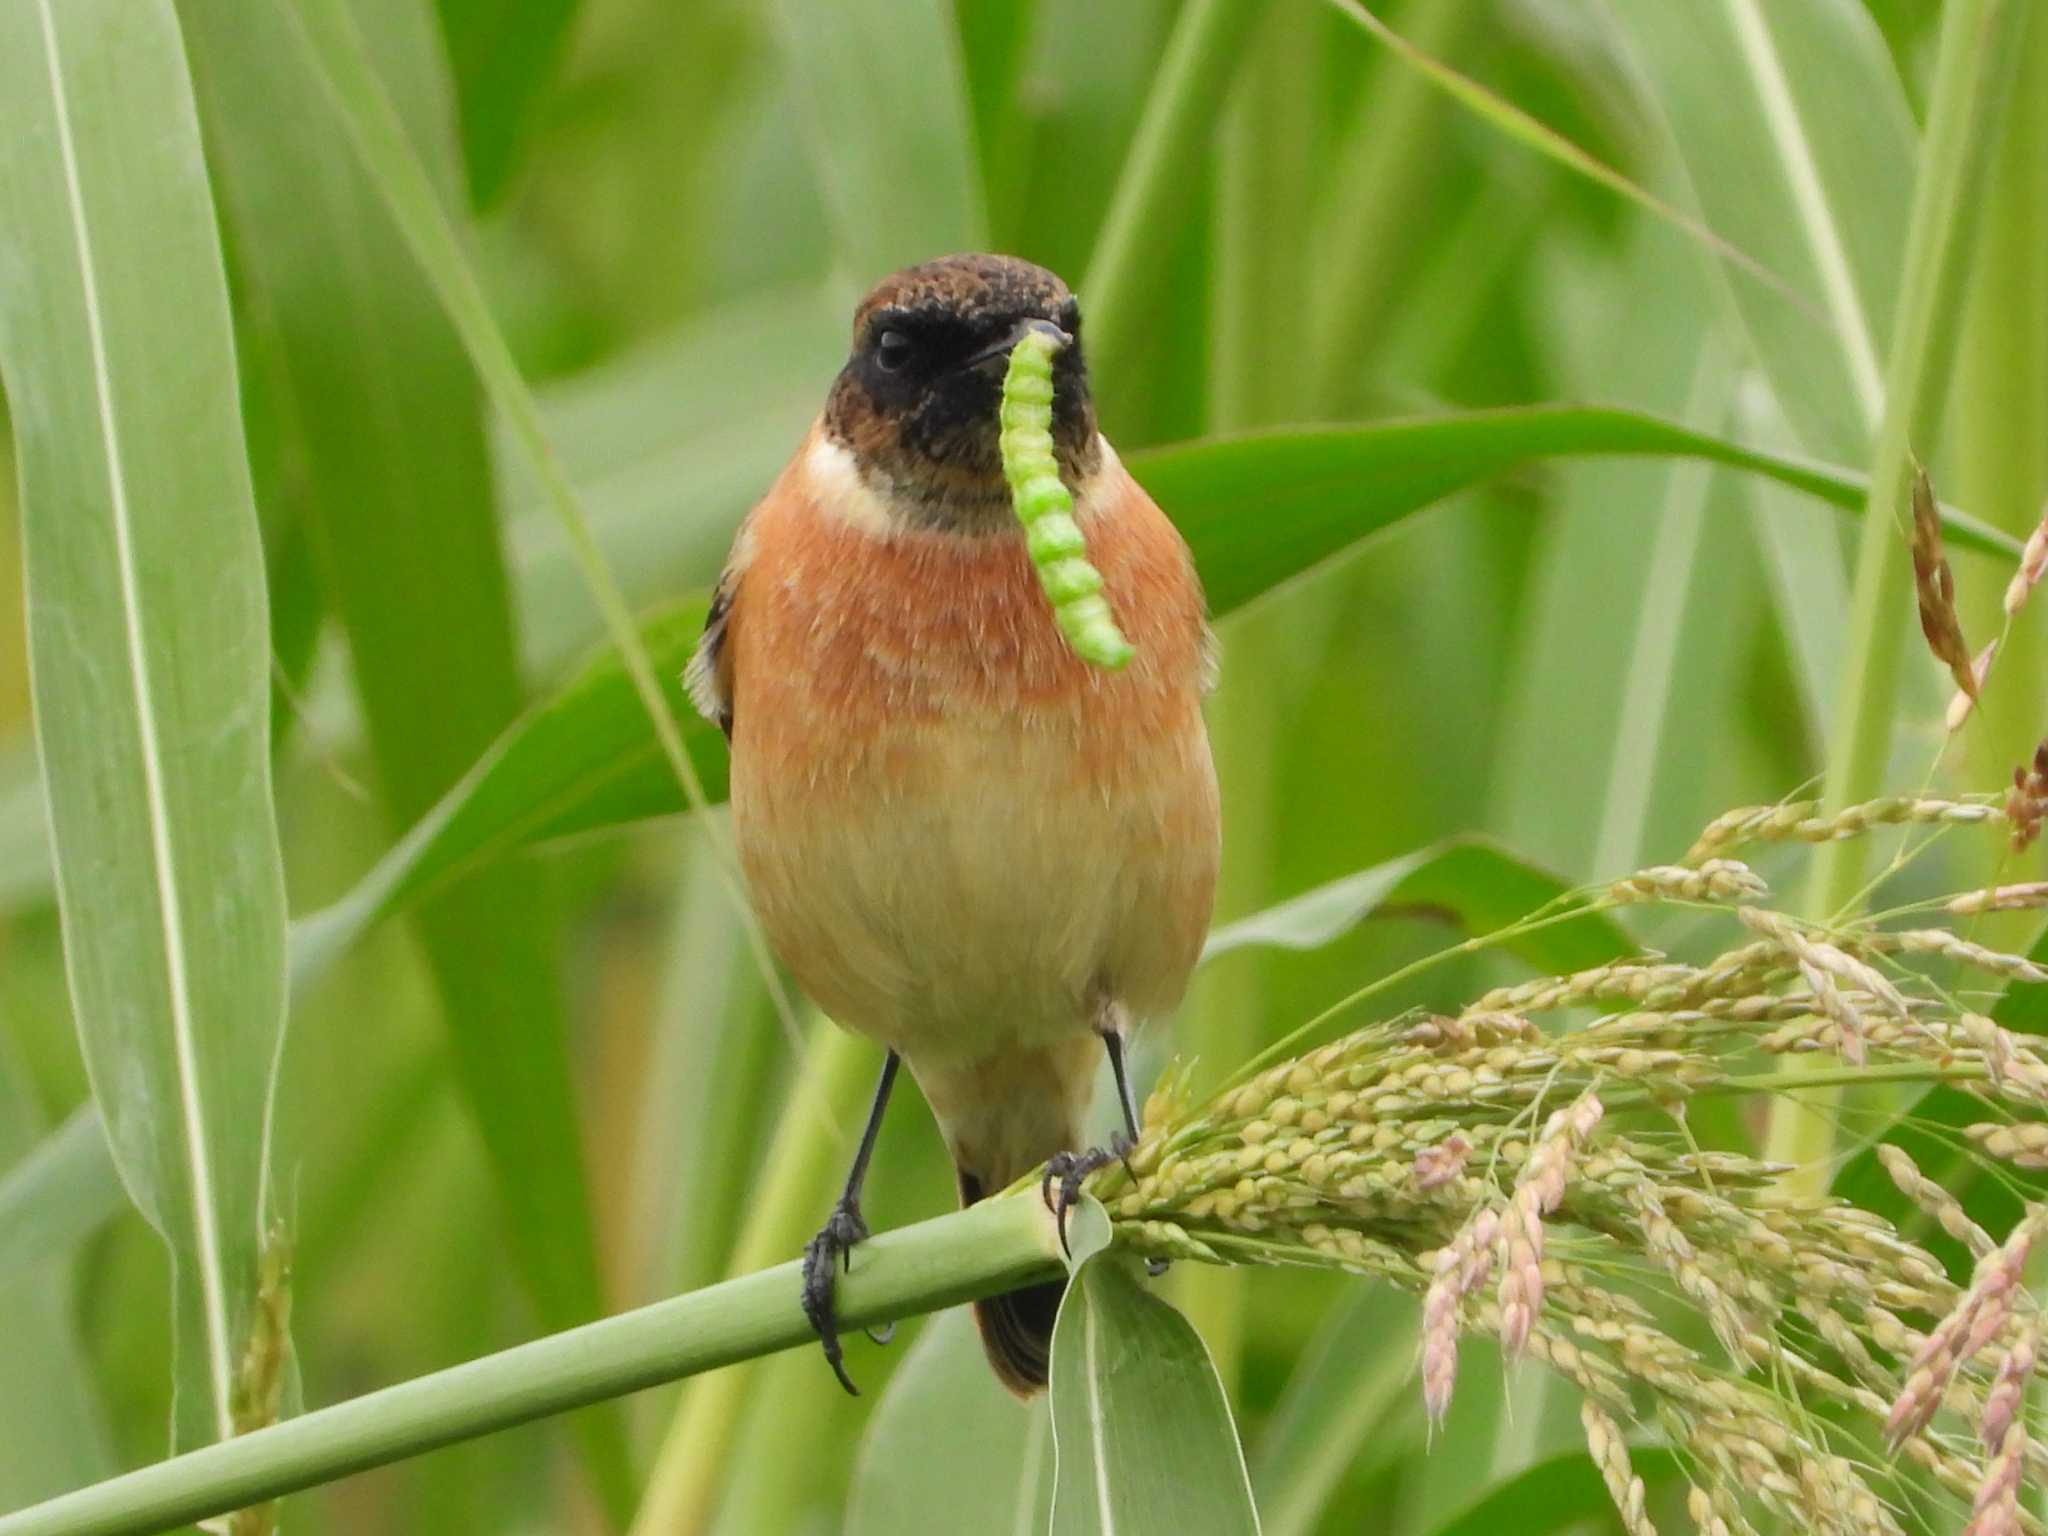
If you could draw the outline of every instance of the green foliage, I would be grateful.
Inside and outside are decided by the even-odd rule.
[[[269,767],[266,593],[237,392],[226,289],[193,102],[168,1],[130,7],[11,5],[0,19],[0,64],[11,121],[0,143],[0,206],[19,246],[0,294],[0,362],[15,411],[39,738],[81,1048],[125,1185],[171,1249],[178,1357],[174,1444],[200,1444],[235,1432],[243,1355],[260,1328],[259,1255],[280,1207],[269,1181],[271,1076],[284,1024],[285,903]]]
[[[0,1414],[0,1511],[165,1452],[174,1332],[179,1444],[217,1434],[221,1378],[257,1331],[260,1233],[282,1216],[295,1247],[291,1329],[308,1402],[325,1403],[787,1258],[823,1215],[876,1061],[866,1042],[796,1038],[725,848],[725,747],[676,686],[736,522],[796,446],[842,357],[851,301],[894,265],[987,245],[1048,262],[1077,287],[1101,418],[1126,463],[1188,537],[1219,624],[1224,668],[1212,710],[1227,816],[1224,904],[1183,1018],[1139,1037],[1143,1077],[1180,1049],[1209,1084],[1296,1041],[1639,950],[1703,954],[1697,916],[1585,909],[1585,885],[1677,856],[1715,812],[1803,791],[1998,789],[2044,729],[2040,615],[2021,614],[1959,747],[1938,753],[1944,676],[1915,652],[1889,498],[1910,450],[1934,475],[1971,645],[2001,632],[1998,597],[2045,498],[2048,26],[2019,0],[1555,0],[1261,6],[1246,0],[708,0],[261,0],[0,0],[0,1313],[17,1339]],[[1181,1265],[1154,1288],[1097,1259],[1071,1294],[1062,1350],[1090,1320],[1131,1376],[1061,1370],[1054,1405],[1064,1454],[1081,1384],[1137,1393],[1104,1450],[1228,1486],[1139,1500],[1180,1531],[1243,1527],[1243,1453],[1267,1531],[1559,1529],[1615,1519],[1570,1399],[1513,1394],[1471,1361],[1452,1418],[1425,1442],[1406,1301],[1336,1276]],[[963,1529],[1046,1529],[1054,1417],[1000,1395],[957,1313],[892,1352],[854,1342],[856,1402],[807,1354],[433,1456],[290,1502],[293,1531],[581,1529],[907,1529],[941,1508]],[[1904,1223],[1921,1220],[1874,1152],[1895,1141],[1999,1234],[2026,1188],[1961,1142],[1982,1101],[1947,1087],[1854,1094],[1828,1131],[1840,1191]],[[1862,870],[1834,863],[1835,902],[1900,856],[1897,900],[2037,873],[2034,859],[1892,832]],[[907,1090],[884,1133],[869,1214],[880,1231],[947,1207],[947,1160]],[[1755,1153],[1758,1128],[1721,1099],[1687,1119],[1703,1146]],[[1660,1529],[1686,1524],[1675,1460],[1633,1447]],[[2048,989],[2019,983],[1994,1008],[2007,1028],[2040,1032]],[[1971,933],[2020,952],[2041,924],[2013,912]],[[223,1350],[206,1345],[207,1245],[217,1248]],[[762,1287],[759,1313],[793,1340],[794,1294]],[[163,943],[170,896],[189,999],[180,1007]],[[1850,513],[1866,513],[1860,607],[1852,611]],[[759,1446],[805,1425],[801,1469]],[[291,1033],[270,1113],[289,959]],[[129,557],[116,539],[114,478],[128,489]]]
[[[1203,1529],[1254,1531],[1258,1524],[1243,1456],[1223,1390],[1203,1343],[1184,1317],[1142,1285],[1134,1260],[1104,1251],[1082,1261],[1070,1281],[1054,1334],[1051,1388],[1056,1479],[1048,1529],[1057,1536],[1110,1536]]]

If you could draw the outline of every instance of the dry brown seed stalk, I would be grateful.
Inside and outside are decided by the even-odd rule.
[[[1978,691],[1970,652],[1956,610],[1953,574],[1944,552],[1940,520],[1930,482],[1923,469],[1916,471],[1912,492],[1913,529],[1911,551],[1920,624],[1932,654],[1948,668],[1959,690],[1974,700]]]
[[[2030,763],[2014,769],[2014,787],[2007,793],[2004,810],[2012,825],[2012,846],[2015,852],[2024,852],[2038,834],[2044,817],[2048,815],[2048,739],[2038,745]]]
[[[1955,733],[1966,723],[1981,693],[1999,648],[2000,641],[1995,637],[1979,651],[1971,666],[1971,674],[1975,681],[1976,691],[1972,694],[1959,689],[1954,692],[1945,713],[1944,728],[1949,735]]]

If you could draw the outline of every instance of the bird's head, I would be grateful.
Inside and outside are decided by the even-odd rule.
[[[826,435],[850,453],[868,487],[889,498],[899,515],[927,526],[970,527],[994,516],[1007,516],[1008,495],[999,456],[999,402],[1010,350],[1027,329],[1051,329],[1069,340],[1055,358],[1054,445],[1064,476],[1076,481],[1092,470],[1097,452],[1095,423],[1079,336],[1080,318],[1076,298],[1055,274],[1021,259],[973,253],[946,257],[903,270],[881,282],[855,311],[851,355],[835,382],[823,417]]]

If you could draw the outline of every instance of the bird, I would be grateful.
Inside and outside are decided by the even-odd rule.
[[[962,253],[911,266],[881,281],[855,308],[850,354],[792,459],[739,526],[684,680],[693,701],[729,741],[731,825],[747,896],[775,956],[827,1017],[884,1047],[880,1080],[843,1192],[805,1254],[802,1305],[842,1386],[854,1392],[832,1310],[835,1270],[869,1233],[860,1204],[869,1161],[899,1067],[906,1064],[943,1133],[964,1207],[1042,1169],[1062,1222],[1085,1174],[1126,1152],[1140,1134],[1126,1047],[1136,1022],[1170,1013],[1182,997],[1210,923],[1220,854],[1220,795],[1201,706],[1216,677],[1216,647],[1189,547],[1097,428],[1075,295],[1053,272],[1013,256]],[[998,413],[1009,350],[1032,328],[1055,335],[1053,450],[1112,611],[1136,652],[1119,672],[1088,665],[1065,644],[1031,562],[1001,468]],[[975,1302],[975,1319],[996,1378],[1021,1397],[1045,1387],[1062,1279]],[[1104,1053],[1115,1077],[1124,1128],[1106,1147],[1083,1146],[1083,1120]]]

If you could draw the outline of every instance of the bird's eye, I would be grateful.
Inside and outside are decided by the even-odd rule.
[[[884,330],[875,341],[875,356],[877,364],[884,372],[894,373],[906,366],[913,352],[913,345],[909,336],[900,330]]]

